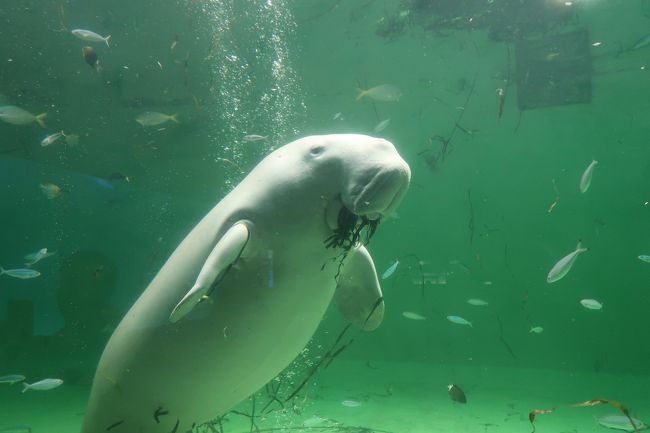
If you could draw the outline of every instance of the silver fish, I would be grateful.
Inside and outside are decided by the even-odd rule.
[[[168,121],[179,123],[177,116],[177,114],[172,115],[168,115],[163,113],[155,112],[145,112],[136,117],[136,122],[140,123],[143,127],[150,126],[156,126],[164,123]]]
[[[405,311],[401,314],[406,318],[412,320],[426,320],[426,317],[423,316],[417,313],[408,311]]]
[[[575,250],[564,257],[557,262],[552,268],[549,272],[547,276],[547,282],[550,283],[555,282],[563,278],[569,272],[576,260],[579,254],[588,251],[588,248],[582,248],[580,240],[577,245]]]
[[[650,263],[650,255],[639,255],[638,258],[642,261],[647,262],[645,263]]]
[[[63,131],[62,131],[46,136],[40,143],[42,147],[45,147],[50,145],[57,141],[60,137],[64,136],[64,135]]]
[[[14,374],[10,375],[0,376],[0,383],[8,383],[13,385],[15,383],[21,382],[25,380],[25,376],[17,374]]]
[[[31,384],[23,383],[23,388],[22,392],[24,393],[28,390],[50,390],[58,387],[63,384],[63,380],[57,379],[48,378]]]
[[[243,138],[244,141],[248,142],[252,142],[265,140],[269,137],[255,134],[248,134],[250,135],[245,135]]]
[[[389,118],[387,118],[378,123],[373,129],[374,134],[375,133],[379,133],[385,129],[390,123],[391,119]]]
[[[582,175],[580,181],[579,188],[581,193],[585,193],[589,189],[592,179],[593,175],[593,171],[595,167],[598,162],[597,160],[593,160],[585,170]]]
[[[395,271],[400,263],[399,260],[395,260],[395,262],[388,267],[384,272],[382,275],[382,279],[386,279],[390,277]]]
[[[468,326],[473,328],[473,324],[467,320],[459,316],[451,315],[446,317],[449,321],[455,324]]]
[[[588,309],[595,310],[600,310],[603,308],[603,304],[600,302],[594,299],[581,299],[580,304],[584,307]]]
[[[402,95],[402,93],[400,89],[390,84],[383,84],[367,89],[368,90],[358,89],[357,101],[365,97],[378,101],[389,102],[398,102]]]
[[[89,30],[79,29],[75,29],[71,31],[73,35],[80,39],[91,42],[105,42],[108,47],[111,48],[109,43],[111,35],[104,37],[94,32]]]
[[[5,274],[12,277],[20,279],[28,279],[35,278],[41,275],[38,271],[31,269],[5,269],[0,266],[0,276]]]
[[[32,432],[32,428],[28,426],[18,425],[20,426],[15,426],[5,427],[0,429],[0,433],[30,433]]]
[[[596,421],[601,425],[608,428],[622,430],[626,431],[631,432],[635,431],[635,426],[637,430],[643,430],[648,428],[648,425],[644,424],[641,420],[635,418],[631,418],[634,423],[634,427],[627,416],[621,415],[610,415],[597,418],[596,417]]]
[[[35,252],[25,255],[24,257],[28,262],[25,263],[26,266],[31,266],[35,264],[41,260],[55,254],[55,253],[50,252],[49,253],[47,248],[43,248]]]
[[[38,115],[35,115],[19,107],[11,105],[0,106],[0,120],[15,125],[23,125],[31,123],[35,121],[45,128],[44,119],[48,113],[42,113]]]
[[[472,298],[468,300],[467,299],[467,303],[474,306],[487,306],[488,304],[488,302],[481,299],[476,298]]]
[[[540,326],[534,326],[530,328],[529,333],[541,334],[544,330],[544,328]]]

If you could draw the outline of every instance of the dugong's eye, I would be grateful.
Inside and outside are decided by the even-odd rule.
[[[317,147],[313,147],[310,152],[312,156],[317,156],[321,155],[324,151],[325,150],[324,146],[315,146]]]

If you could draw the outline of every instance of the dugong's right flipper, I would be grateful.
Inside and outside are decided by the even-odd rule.
[[[342,268],[338,280],[338,286],[335,293],[335,300],[340,311],[347,320],[362,329],[367,331],[376,329],[382,323],[384,312],[384,304],[381,290],[372,258],[364,246],[357,246],[349,251]]]
[[[240,221],[230,227],[217,242],[202,267],[196,281],[193,286],[174,308],[170,315],[169,320],[172,322],[176,322],[186,315],[193,309],[216,282],[223,277],[230,267],[240,256],[250,237],[250,232],[246,223]]]

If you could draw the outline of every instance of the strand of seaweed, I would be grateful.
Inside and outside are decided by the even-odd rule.
[[[503,335],[503,325],[501,319],[499,315],[496,316],[499,328],[499,340],[506,348],[509,353],[513,358],[513,359],[518,360],[518,358],[507,341],[505,339]]]
[[[452,141],[457,131],[463,132],[469,135],[473,135],[473,132],[461,126],[461,122],[464,116],[467,107],[475,91],[476,79],[476,75],[475,75],[463,105],[462,106],[451,130],[448,136],[435,135],[429,138],[429,144],[432,145],[433,141],[437,141],[443,145],[432,155],[429,154],[434,151],[430,148],[425,149],[417,153],[417,155],[423,157],[430,168],[434,169],[439,162],[443,162],[452,149]]]

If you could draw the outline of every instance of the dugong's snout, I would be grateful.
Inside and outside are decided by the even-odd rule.
[[[407,190],[410,182],[410,169],[405,163],[390,167],[382,168],[375,175],[361,190],[352,201],[351,211],[355,214],[361,216],[365,216],[371,220],[382,219],[390,215],[397,207],[401,201]]]

